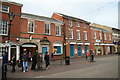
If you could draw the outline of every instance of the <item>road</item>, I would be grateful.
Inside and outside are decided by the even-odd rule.
[[[108,56],[110,57],[105,57],[96,59],[96,62],[94,62],[78,69],[74,70],[72,70],[64,72],[54,74],[42,76],[38,76],[35,78],[118,78],[118,56]]]
[[[8,78],[118,78],[118,55],[105,55],[101,56],[96,56],[95,60],[97,61],[95,62],[88,62],[85,58],[81,58],[73,59],[71,60],[71,64],[69,65],[63,65],[65,64],[61,65],[59,62],[55,61],[57,62],[51,62],[50,68],[48,70],[36,71],[31,71],[30,69],[30,65],[29,67],[29,71],[25,73],[21,72],[21,68],[16,67],[16,71],[15,73],[11,73],[11,67],[8,67],[7,79]]]

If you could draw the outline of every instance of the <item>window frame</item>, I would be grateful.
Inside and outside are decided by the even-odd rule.
[[[44,34],[46,34],[50,35],[50,23],[45,23],[44,26]],[[46,30],[46,25],[49,25],[48,28],[49,29],[47,33]]]
[[[69,20],[68,23],[69,26],[72,27],[72,20]]]
[[[88,38],[87,32],[88,31],[83,31],[84,36],[84,40],[88,40],[88,39],[87,36]],[[85,34],[86,32],[86,36]]]
[[[1,12],[9,13],[9,6],[4,4],[2,4],[1,8]],[[4,11],[3,8],[3,6],[6,6],[8,8],[6,10],[8,11]],[[4,7],[4,9],[5,9],[5,8]]]
[[[34,25],[35,24],[34,21],[28,21],[28,33],[34,33]],[[33,23],[32,25],[32,27],[30,26],[30,23],[32,22]],[[32,31],[29,30],[32,30]],[[30,28],[32,28],[30,29]],[[33,31],[33,32],[32,32]]]
[[[78,22],[76,22],[76,27],[80,27],[80,23]]]
[[[73,39],[73,29],[69,29],[69,39]],[[70,31],[72,31],[70,34]],[[72,36],[70,37],[70,36]],[[71,34],[71,35],[70,35]]]
[[[81,38],[80,38],[80,30],[76,30],[76,34],[77,34],[77,40],[80,40]],[[78,37],[79,36],[79,38]],[[79,32],[79,33],[78,33]],[[79,35],[78,35],[79,34]]]
[[[1,30],[0,28],[1,32],[0,30],[0,35],[8,35],[8,21],[4,20],[1,20],[0,19]],[[4,24],[4,21],[5,21],[6,24]],[[5,26],[7,27],[4,27]],[[4,32],[3,33],[3,31],[4,31]]]
[[[94,39],[97,39],[97,35],[95,34],[97,34],[95,30],[94,33]]]
[[[84,22],[83,27],[84,28],[85,28],[86,30],[87,26]]]
[[[56,36],[61,36],[61,28],[60,25],[56,25],[55,28],[56,29]],[[59,30],[57,30],[59,28]],[[57,28],[57,27],[59,27]],[[59,33],[59,34],[58,34]]]

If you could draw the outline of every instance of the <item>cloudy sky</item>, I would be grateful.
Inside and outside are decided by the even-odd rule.
[[[52,12],[56,12],[72,16],[82,19],[83,19],[90,22],[99,24],[108,26],[116,28],[118,28],[118,1],[120,0],[9,0],[12,1],[17,2],[23,4],[22,12],[25,13],[29,13],[38,15],[42,16],[51,17],[51,15],[54,13]]]

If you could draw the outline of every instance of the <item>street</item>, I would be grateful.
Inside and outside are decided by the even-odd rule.
[[[66,65],[62,64],[62,66],[58,61],[52,62],[51,61],[51,65],[49,69],[47,70],[35,71],[31,71],[29,68],[29,71],[25,73],[21,72],[21,68],[18,68],[16,65],[16,69],[17,69],[15,73],[11,73],[11,68],[10,66],[7,74],[7,78],[118,78],[118,55],[104,55],[102,56],[96,56],[95,60],[97,61],[95,62],[88,62],[85,58],[81,58],[73,59],[71,61],[71,65]]]

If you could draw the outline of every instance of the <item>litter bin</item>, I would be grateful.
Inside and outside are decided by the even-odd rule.
[[[70,58],[71,57],[67,56],[65,58],[65,65],[70,65]]]

